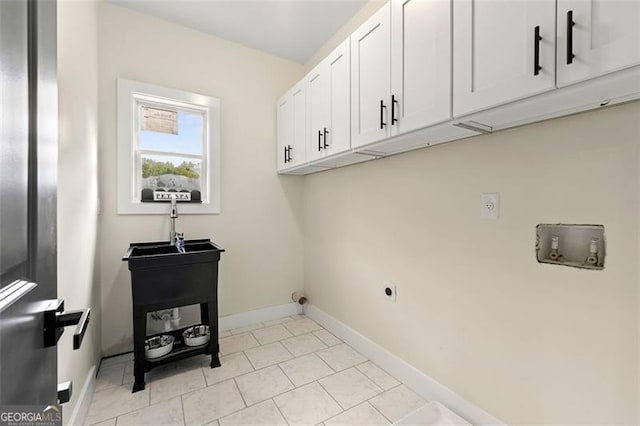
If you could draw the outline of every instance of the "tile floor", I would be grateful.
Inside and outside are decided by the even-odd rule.
[[[199,356],[157,368],[146,374],[146,390],[131,394],[133,363],[131,354],[103,360],[97,379],[96,388],[86,421],[87,425],[214,425],[218,426],[260,424],[283,425],[292,424],[359,425],[390,424],[421,407],[426,401],[306,316],[297,315],[221,333],[220,346],[222,367],[214,369],[208,367],[210,356]]]

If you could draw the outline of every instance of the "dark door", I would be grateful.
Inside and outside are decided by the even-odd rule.
[[[57,358],[55,346],[46,346],[44,336],[44,311],[48,303],[57,297],[56,269],[57,90],[56,85],[56,4],[52,1],[0,0],[0,405],[55,404],[57,399]]]

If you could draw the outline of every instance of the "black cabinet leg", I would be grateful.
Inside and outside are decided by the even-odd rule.
[[[211,356],[211,360],[210,367],[213,368],[220,367],[221,365],[221,361],[220,363],[219,357],[217,353],[215,354],[212,353]]]
[[[145,389],[145,382],[144,378],[145,368],[144,348],[146,336],[146,311],[142,310],[134,310],[134,383],[132,393],[134,393]]]
[[[209,352],[211,355],[211,362],[210,367],[213,368],[220,367],[221,363],[219,359],[218,322],[217,301],[213,300],[201,305],[202,314],[203,318],[205,315],[208,320],[210,335],[210,339],[208,347]]]
[[[144,379],[144,374],[143,372],[142,379],[140,379],[136,378],[133,385],[132,392],[133,393],[144,390],[146,385]]]

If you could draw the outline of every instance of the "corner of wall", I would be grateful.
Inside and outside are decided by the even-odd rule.
[[[90,322],[80,349],[73,351],[72,332],[66,331],[58,344],[58,382],[72,381],[75,390],[70,401],[63,406],[63,423],[82,424],[91,398],[96,369],[100,360],[101,320],[100,286],[96,272],[99,256],[98,233],[97,157],[98,135],[98,69],[97,44],[98,0],[80,2],[58,2],[58,110],[59,114],[58,173],[58,297],[63,298],[68,309],[91,309]]]

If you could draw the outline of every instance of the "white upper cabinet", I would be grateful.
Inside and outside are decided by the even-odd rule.
[[[640,0],[557,0],[557,82],[560,87],[632,66],[640,64]]]
[[[303,80],[291,90],[291,94],[293,114],[293,142],[289,151],[289,163],[292,167],[306,162],[306,143],[307,137],[306,114],[306,86]]]
[[[277,138],[278,142],[277,167],[278,170],[284,170],[305,163],[306,159],[305,149],[307,132],[306,129],[306,85],[303,80],[295,86],[277,102]]]
[[[392,66],[391,70],[392,82],[392,119],[391,134],[396,135],[451,119],[451,2],[447,0],[391,0],[391,38]]]
[[[454,0],[453,5],[453,77],[453,114],[458,116],[513,101],[550,90],[555,87],[555,50],[556,0],[511,0],[507,1],[485,0]]]
[[[277,171],[283,170],[289,167],[289,150],[292,144],[293,138],[293,112],[291,100],[288,93],[278,100],[277,105]]]
[[[351,103],[350,40],[346,39],[326,60],[327,73],[329,77],[330,86],[329,90],[330,100],[330,109],[329,113],[330,121],[330,132],[325,137],[325,144],[324,148],[327,155],[335,154],[349,150],[351,146]]]
[[[308,74],[308,116],[309,120],[307,154],[307,161],[312,161],[330,155],[335,154],[349,150],[351,134],[350,129],[350,83],[349,40],[347,39],[313,70]]]
[[[324,147],[323,138],[329,124],[329,90],[330,86],[329,81],[329,77],[326,72],[323,62],[309,73],[308,80],[308,129],[307,160],[312,161],[321,158],[324,154]]]
[[[390,0],[278,102],[278,170],[285,173],[306,174],[484,133],[539,121],[640,98],[640,0]]]
[[[380,140],[391,135],[389,130],[391,77],[390,6],[388,2],[366,22],[351,35],[351,95],[352,105],[351,109],[352,147],[356,147]]]

